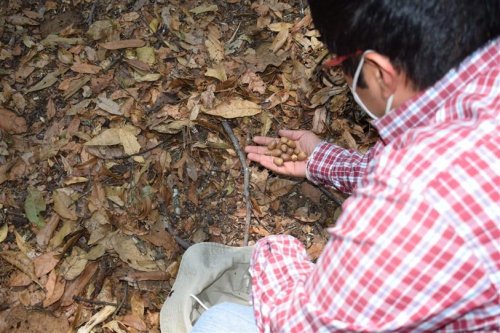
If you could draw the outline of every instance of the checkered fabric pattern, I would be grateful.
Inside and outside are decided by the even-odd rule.
[[[308,176],[312,181],[335,186],[352,194],[343,206],[343,212],[334,228],[329,229],[331,237],[316,265],[310,261],[302,244],[288,234],[262,238],[256,245],[250,268],[253,286],[252,295],[256,319],[260,332],[324,332],[341,331],[384,332],[467,331],[500,332],[500,39],[495,39],[471,55],[457,68],[452,70],[435,85],[373,123],[380,135],[380,140],[372,150],[364,156],[327,143],[319,144],[308,163]]]

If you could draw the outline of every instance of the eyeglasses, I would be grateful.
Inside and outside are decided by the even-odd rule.
[[[336,56],[327,60],[324,62],[324,66],[329,68],[334,67],[340,65],[346,60],[352,57],[354,57],[362,54],[363,53],[361,50],[357,50],[356,52],[346,55],[342,56]]]

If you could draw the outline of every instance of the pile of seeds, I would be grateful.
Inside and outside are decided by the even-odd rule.
[[[279,140],[274,140],[268,144],[267,148],[269,152],[267,155],[274,156],[273,162],[278,166],[283,166],[284,162],[293,161],[303,161],[307,159],[307,154],[299,149],[296,142],[292,140],[282,136]]]

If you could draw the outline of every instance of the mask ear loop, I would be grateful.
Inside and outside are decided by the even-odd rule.
[[[371,50],[366,50],[362,55],[359,63],[354,75],[353,80],[352,89],[351,87],[352,94],[356,102],[371,118],[375,120],[379,118],[370,112],[370,111],[363,102],[356,92],[357,85],[360,74],[363,67],[365,54],[369,53],[370,52],[375,52]]]
[[[394,94],[390,95],[387,102],[385,111],[384,115],[389,113],[391,109],[393,102],[394,98]]]
[[[364,57],[367,53],[374,52],[373,50],[366,50],[362,55],[360,61],[360,62],[355,72],[353,79],[352,89],[353,95],[356,101],[362,108],[366,113],[374,119],[378,119],[378,117],[374,116],[369,110],[359,97],[355,91],[364,62]],[[393,102],[394,98],[394,94],[393,94],[389,96],[386,106],[385,110],[384,115],[390,112]]]

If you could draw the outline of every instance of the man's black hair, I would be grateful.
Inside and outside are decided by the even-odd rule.
[[[341,56],[371,49],[388,57],[396,68],[405,72],[416,89],[424,89],[434,84],[451,69],[459,65],[461,61],[490,40],[498,36],[500,31],[500,0],[483,0],[479,1],[469,0],[309,0],[313,21],[320,33],[330,52]],[[343,65],[345,72],[352,76],[360,58],[358,56],[345,61]]]

